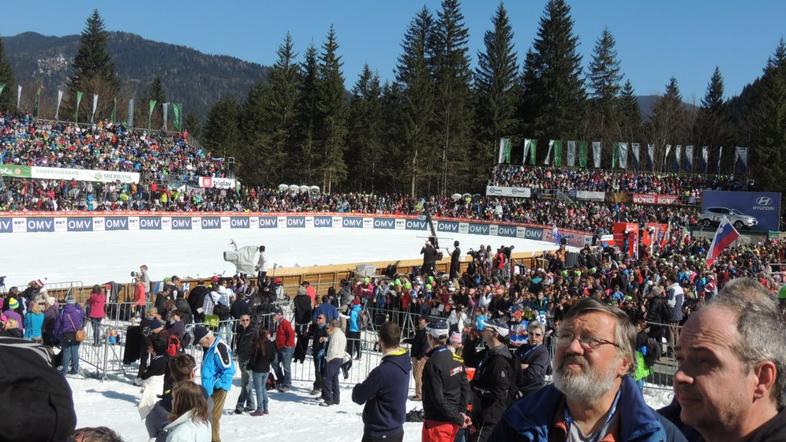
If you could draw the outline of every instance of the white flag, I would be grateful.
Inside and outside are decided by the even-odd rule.
[[[640,144],[638,143],[632,143],[631,146],[631,150],[633,155],[634,163],[634,169],[639,170],[640,168]]]
[[[555,140],[549,140],[547,155],[544,161],[544,165],[549,165],[551,160],[551,154]]]
[[[129,101],[128,105],[128,109],[127,122],[128,128],[132,128],[134,124],[134,100],[132,97]]]
[[[17,104],[17,110],[19,110],[21,101],[22,86],[20,85],[18,85],[17,91],[18,89]]]
[[[593,164],[594,168],[600,168],[601,166],[601,142],[595,141],[593,143],[592,141],[593,160]]]
[[[63,92],[62,90],[58,90],[57,102],[56,107],[56,111],[54,119],[59,121],[59,111],[61,104],[63,96]]]
[[[653,144],[648,144],[647,147],[648,151],[649,169],[654,172],[655,162],[654,157],[655,145]]]
[[[575,167],[576,147],[576,141],[568,141],[567,144],[567,166],[570,167]]]
[[[92,108],[91,115],[91,120],[90,118],[91,123],[94,122],[95,115],[97,107],[98,98],[98,94],[93,94]]]
[[[618,161],[619,167],[623,169],[627,169],[628,144],[629,143],[618,143],[619,149],[619,154]]]
[[[168,109],[168,107],[170,103],[166,102],[162,104],[163,110],[163,129],[166,133],[167,129]]]

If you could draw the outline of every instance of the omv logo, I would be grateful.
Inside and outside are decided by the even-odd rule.
[[[755,200],[756,205],[763,206],[771,206],[773,202],[771,197],[763,196],[759,197]]]

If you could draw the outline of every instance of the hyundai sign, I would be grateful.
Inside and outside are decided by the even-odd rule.
[[[745,214],[741,216],[749,216],[757,219],[758,223],[752,230],[769,231],[776,231],[780,230],[781,194],[778,192],[751,192],[721,191],[705,190],[703,196],[702,211],[712,207],[720,207],[739,210],[738,211]]]

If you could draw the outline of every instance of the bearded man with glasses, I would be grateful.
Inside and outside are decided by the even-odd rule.
[[[497,426],[490,440],[499,441],[644,441],[648,442],[685,441],[684,436],[669,422],[646,404],[642,395],[630,375],[635,365],[634,350],[636,331],[625,313],[616,307],[604,304],[593,298],[584,298],[569,310],[556,334],[556,348],[552,363],[554,371],[553,383],[513,403]]]

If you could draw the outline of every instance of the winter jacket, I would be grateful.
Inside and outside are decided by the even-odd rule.
[[[410,338],[404,340],[404,343],[411,344],[411,358],[419,359],[425,356],[427,351],[429,347],[426,333],[426,329],[418,329],[416,332],[414,337]]]
[[[275,345],[269,340],[265,342],[265,355],[261,354],[254,345],[247,366],[247,368],[257,373],[263,373],[270,372],[271,368],[271,363],[275,356]]]
[[[55,331],[57,337],[62,338],[65,333],[74,333],[83,327],[85,316],[84,312],[78,304],[66,304],[61,313],[59,324],[59,329]]]
[[[349,317],[348,332],[360,332],[360,317],[362,308],[359,303],[352,306],[350,312]]]
[[[464,420],[460,413],[466,412],[468,400],[471,394],[463,364],[454,359],[453,354],[446,346],[441,346],[431,350],[427,355],[429,358],[425,365],[422,377],[422,395],[424,419],[442,422],[450,422],[461,426]]]
[[[45,318],[42,332],[53,339],[55,337],[55,333],[60,317],[58,307],[55,305],[48,307],[44,313]]]
[[[498,423],[510,403],[511,389],[516,387],[510,383],[514,379],[512,372],[512,356],[504,344],[493,348],[488,348],[480,354],[481,361],[471,384],[473,395],[473,413],[472,420],[479,426],[492,426]]]
[[[192,418],[192,411],[190,410],[164,428],[167,433],[166,442],[210,442],[212,437],[210,422],[195,422]]]
[[[563,394],[551,384],[528,396],[513,403],[504,414],[491,436],[490,440],[505,442],[565,440],[566,428],[563,418],[565,399]],[[674,425],[646,404],[643,397],[635,383],[629,376],[625,376],[622,381],[619,401],[616,412],[620,413],[616,429],[618,442],[683,442],[685,438]],[[551,431],[560,431],[559,435],[549,434]]]
[[[231,352],[229,348],[220,337],[216,336],[214,342],[204,353],[201,372],[201,385],[205,390],[208,397],[212,396],[214,390],[219,389],[229,391],[232,385],[232,379],[236,369],[232,357]]]
[[[90,296],[88,300],[89,310],[89,317],[92,319],[103,319],[105,316],[106,296],[102,293],[97,293],[93,292]]]
[[[24,319],[24,339],[38,339],[42,338],[42,329],[44,321],[44,313],[37,313],[29,312]]]
[[[527,369],[521,371],[517,379],[517,388],[524,396],[545,386],[545,377],[550,361],[548,350],[543,344],[535,346],[531,345],[522,346],[518,349],[517,354],[520,364],[528,364]]]
[[[257,327],[250,323],[248,327],[239,326],[236,332],[235,341],[236,354],[239,361],[248,361],[251,357],[254,350],[254,344],[257,334]]]
[[[339,319],[339,313],[337,308],[328,302],[323,302],[314,309],[312,313],[312,320],[316,320],[317,316],[321,314],[325,316],[327,324],[331,321]]]
[[[282,319],[277,328],[275,337],[275,341],[276,349],[280,350],[283,348],[295,348],[295,335],[294,330],[290,322],[286,319]]]
[[[346,338],[343,332],[340,328],[335,328],[332,334],[329,335],[329,342],[326,357],[326,361],[329,362],[334,359],[342,359],[346,351]]]
[[[365,403],[363,412],[364,434],[378,439],[387,438],[402,432],[406,414],[406,405],[411,367],[410,356],[406,349],[397,349],[384,356],[378,366],[372,370],[364,381],[353,388],[352,395],[353,402],[361,405]]]
[[[191,324],[193,321],[193,313],[189,304],[187,300],[181,297],[175,301],[175,305],[176,309],[180,312],[181,320],[186,324]]]
[[[246,297],[240,297],[233,302],[230,311],[231,314],[234,319],[239,319],[243,314],[251,316],[252,314],[252,310],[253,298],[250,296]]]
[[[145,285],[141,282],[137,282],[134,287],[134,297],[136,306],[146,306]]]
[[[312,314],[311,299],[305,294],[305,290],[301,285],[302,293],[299,292],[297,296],[294,299],[294,320],[297,325],[307,324],[312,321]]]

